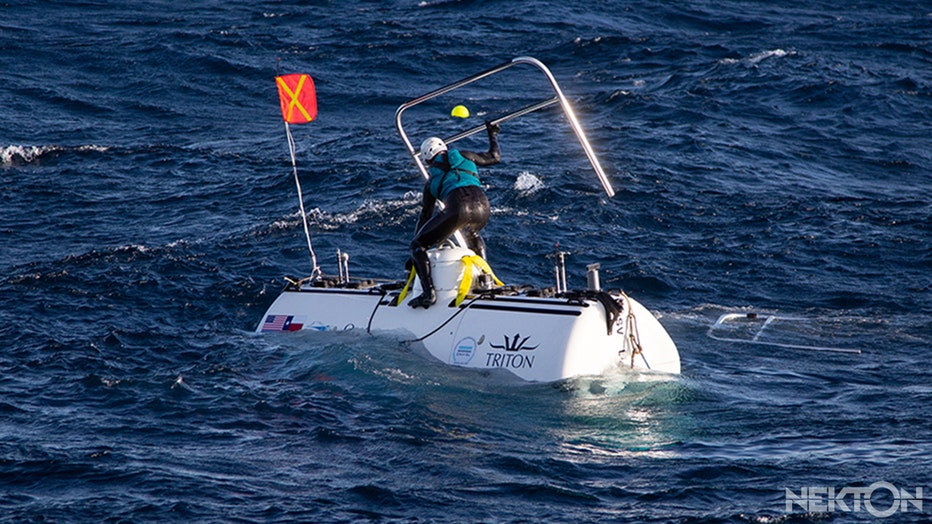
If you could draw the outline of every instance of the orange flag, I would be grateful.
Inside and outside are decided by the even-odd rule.
[[[306,74],[290,74],[275,77],[280,97],[282,115],[285,122],[295,124],[300,124],[313,121],[317,114],[316,92],[312,78]]]

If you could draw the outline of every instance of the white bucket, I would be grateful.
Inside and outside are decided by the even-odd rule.
[[[428,251],[428,255],[430,262],[432,279],[435,290],[439,292],[443,291],[458,290],[464,271],[464,264],[461,259],[466,256],[473,256],[475,253],[470,249],[458,247],[441,247],[437,249]]]

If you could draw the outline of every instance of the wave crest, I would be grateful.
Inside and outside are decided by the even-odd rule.
[[[535,175],[527,171],[521,171],[519,174],[514,184],[513,188],[523,194],[527,195],[535,193],[544,187],[543,181]]]
[[[787,51],[779,48],[777,49],[763,51],[749,55],[748,57],[741,59],[728,58],[720,60],[720,63],[725,64],[735,64],[740,63],[753,66],[767,59],[774,58],[781,58],[789,56],[793,56],[797,53],[793,51]]]
[[[67,147],[51,145],[49,146],[36,146],[10,145],[4,148],[0,148],[0,167],[10,167],[40,163],[43,158],[53,158],[63,153],[70,152],[104,152],[110,148],[104,146],[90,145],[86,145],[74,147]]]

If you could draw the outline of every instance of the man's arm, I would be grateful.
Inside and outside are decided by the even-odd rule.
[[[489,151],[480,153],[468,151],[460,151],[463,156],[474,163],[478,166],[487,166],[496,164],[500,162],[500,151],[497,136],[500,129],[498,125],[486,122],[489,140]]]

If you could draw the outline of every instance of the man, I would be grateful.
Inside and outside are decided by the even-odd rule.
[[[421,146],[421,157],[427,162],[429,178],[425,185],[423,193],[423,206],[416,231],[416,235],[410,246],[412,260],[424,293],[408,302],[410,306],[427,308],[436,302],[436,295],[432,285],[430,265],[426,250],[450,238],[457,230],[461,230],[469,248],[484,259],[486,254],[485,245],[478,232],[487,224],[490,214],[489,203],[479,181],[477,167],[497,164],[500,160],[500,152],[497,138],[499,126],[486,122],[489,141],[489,151],[481,153],[467,151],[449,150],[441,139],[434,137],[426,139]],[[433,216],[435,204],[438,199],[444,203],[444,210]]]

